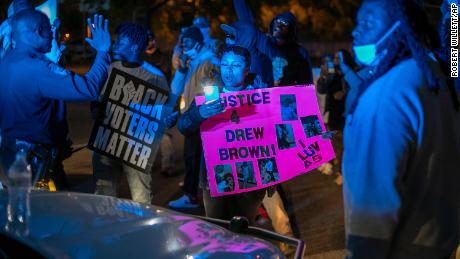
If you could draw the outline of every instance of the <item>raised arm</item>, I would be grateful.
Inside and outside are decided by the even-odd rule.
[[[233,2],[234,8],[238,18],[240,21],[249,22],[255,24],[255,19],[253,15],[252,11],[248,5],[247,6],[246,0],[233,0]]]
[[[88,19],[88,26],[90,27],[92,38],[86,40],[97,52],[96,58],[90,70],[83,76],[77,75],[67,70],[52,62],[44,62],[37,69],[41,70],[42,77],[39,86],[40,91],[43,96],[50,98],[64,100],[96,100],[107,77],[110,60],[109,52],[111,44],[111,39],[108,27],[108,20],[104,19],[102,15],[95,15],[93,20]]]

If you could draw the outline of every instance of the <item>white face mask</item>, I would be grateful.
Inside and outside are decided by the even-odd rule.
[[[197,56],[198,52],[199,44],[198,41],[192,48],[186,51],[184,50],[183,54],[191,58],[192,59],[193,59]]]
[[[400,23],[398,20],[384,35],[377,43],[357,46],[353,46],[353,50],[355,54],[356,59],[359,64],[367,66],[371,65],[376,59],[377,57],[377,49],[379,45],[383,42],[399,27]]]

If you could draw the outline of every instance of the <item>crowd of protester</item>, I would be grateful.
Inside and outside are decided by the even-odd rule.
[[[238,20],[220,26],[225,35],[224,39],[211,38],[211,21],[204,17],[196,17],[191,25],[182,29],[171,57],[160,50],[154,32],[140,24],[128,22],[119,25],[111,37],[108,28],[108,21],[98,14],[87,21],[92,35],[86,42],[98,52],[93,64],[85,75],[79,76],[59,66],[60,50],[50,20],[25,0],[14,0],[9,18],[1,25],[0,90],[0,104],[1,154],[0,189],[8,185],[7,171],[19,150],[44,150],[44,156],[30,161],[37,174],[45,174],[42,170],[50,170],[59,190],[68,189],[62,161],[70,156],[71,144],[68,135],[65,101],[92,101],[91,110],[94,120],[102,120],[106,115],[101,102],[108,75],[112,69],[117,69],[169,91],[170,95],[164,108],[166,131],[161,143],[161,173],[167,176],[173,174],[176,159],[171,128],[176,127],[184,137],[183,161],[186,166],[181,198],[169,202],[169,207],[176,209],[198,208],[203,202],[206,216],[228,220],[235,216],[244,216],[253,225],[261,207],[265,208],[276,232],[289,236],[297,235],[291,225],[296,220],[281,185],[269,188],[221,197],[211,197],[200,134],[200,125],[208,119],[223,112],[223,104],[218,100],[199,105],[195,104],[195,96],[203,95],[204,85],[216,85],[222,93],[262,88],[315,84],[318,94],[325,94],[325,111],[328,115],[327,128],[331,133],[336,158],[332,163],[343,185],[348,258],[448,258],[460,242],[460,194],[456,185],[460,180],[460,120],[458,82],[449,77],[447,36],[448,19],[443,15],[439,34],[431,28],[422,7],[412,0],[364,0],[358,12],[353,37],[353,52],[342,48],[333,54],[325,54],[321,59],[319,79],[314,83],[312,65],[308,51],[297,42],[298,29],[296,17],[289,11],[278,15],[271,21],[267,34],[260,30],[246,0],[232,0]],[[146,174],[105,155],[94,152],[92,160],[93,174],[96,184],[95,194],[118,196],[119,176],[126,175],[133,200],[142,203],[152,203],[152,174]],[[445,1],[442,8],[445,14],[449,2]],[[180,110],[178,103],[182,99],[185,105]],[[56,161],[46,168],[51,157]]]

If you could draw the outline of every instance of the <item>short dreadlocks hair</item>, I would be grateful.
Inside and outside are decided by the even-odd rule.
[[[130,41],[132,43],[137,45],[138,46],[139,52],[143,52],[146,48],[148,43],[149,36],[148,35],[148,29],[145,27],[141,25],[133,23],[128,22],[124,23],[123,23],[116,28],[115,32],[118,36],[122,36],[127,37]]]
[[[426,13],[421,5],[413,0],[364,0],[364,2],[371,2],[379,4],[386,12],[391,22],[400,21],[401,23],[399,29],[395,31],[391,40],[387,41],[385,47],[388,51],[387,55],[377,67],[372,75],[366,80],[364,90],[374,81],[380,77],[393,67],[402,61],[409,58],[415,59],[417,65],[424,75],[430,89],[437,92],[442,85],[440,76],[434,73],[429,64],[430,54],[434,54],[434,50],[440,47],[440,43],[439,38],[435,29],[430,23]],[[452,96],[457,109],[458,109],[458,101],[455,96],[455,89]],[[450,83],[449,87],[452,92],[453,87]]]

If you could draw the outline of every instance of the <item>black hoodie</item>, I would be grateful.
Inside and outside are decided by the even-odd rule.
[[[271,59],[267,56],[258,51],[257,46],[256,38],[247,35],[255,35],[255,30],[256,30],[252,24],[244,21],[238,21],[230,25],[236,31],[235,40],[235,45],[237,45],[248,49],[251,55],[251,65],[250,72],[260,76],[263,82],[269,86],[273,86],[274,81],[273,77],[273,73]]]
[[[272,33],[274,22],[276,19],[281,18],[289,23],[291,40],[287,43],[281,46],[278,46],[273,38],[257,30],[245,32],[246,37],[255,39],[256,45],[258,50],[269,57],[273,61],[283,64],[284,66],[278,67],[283,71],[276,71],[277,66],[274,66],[274,76],[276,81],[277,74],[282,74],[282,77],[278,79],[278,84],[284,86],[292,85],[313,84],[313,80],[312,69],[308,52],[297,43],[297,21],[294,15],[290,12],[286,12],[275,17],[270,24],[270,33]],[[252,12],[244,0],[233,0],[235,10],[239,19],[244,21],[251,22],[255,28],[255,21],[253,17]],[[283,62],[277,62],[281,60]]]
[[[297,21],[295,16],[289,12],[285,12],[275,17],[270,24],[270,34],[273,35],[274,23],[277,19],[283,19],[289,23],[289,30],[290,34],[287,43],[281,45],[277,45],[274,38],[270,37],[272,48],[278,48],[278,57],[285,59],[287,63],[283,70],[283,76],[280,80],[279,85],[286,85],[312,84],[313,80],[312,69],[309,55],[306,49],[300,46],[297,42]]]

